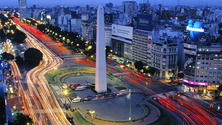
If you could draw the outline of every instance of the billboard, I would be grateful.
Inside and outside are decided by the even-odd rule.
[[[148,44],[148,50],[151,50],[152,48],[152,36],[148,36],[148,42],[147,40]]]
[[[193,20],[189,20],[188,22],[188,26],[186,28],[187,31],[190,31],[190,37],[192,41],[196,41],[200,38],[202,37],[204,31],[204,27],[202,23],[203,22],[200,22],[198,21],[194,23],[194,21]]]
[[[126,38],[131,39],[133,39],[133,27],[128,26],[124,26],[120,25],[112,24],[112,35],[114,35]]]
[[[107,24],[112,24],[113,22],[113,14],[104,14],[104,23]]]
[[[195,71],[196,57],[195,55],[185,54],[185,58],[184,69],[184,74],[188,75],[189,76],[193,76],[194,77],[195,75]]]
[[[142,15],[138,14],[137,17],[137,29],[149,30],[150,32],[152,29],[152,15]]]

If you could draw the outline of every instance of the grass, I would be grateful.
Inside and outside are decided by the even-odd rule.
[[[79,112],[80,111],[77,111],[73,112],[73,113],[78,121],[81,125],[92,125],[92,123],[86,120]],[[93,125],[95,125],[94,123]]]
[[[58,70],[50,72],[47,76],[50,82],[55,82],[54,78],[56,75],[68,72],[77,71],[78,69],[78,68],[70,68],[66,69]],[[80,71],[94,71],[95,73],[95,68],[79,68],[79,70]]]
[[[119,91],[124,90],[128,88],[124,87],[120,86],[121,87],[114,87]]]
[[[70,73],[72,74],[68,74],[61,77],[60,81],[63,82],[64,82],[64,80],[66,77],[73,76],[77,75],[78,73]],[[83,72],[85,73],[80,73],[81,74],[94,75],[96,74],[94,73],[89,73]]]
[[[76,97],[78,95],[74,92],[69,92],[68,97]]]
[[[150,103],[155,106],[160,110],[161,114],[158,120],[153,123],[147,125],[177,125],[178,124],[175,120],[175,119],[172,115],[162,109],[164,108],[157,105],[150,101],[147,101]]]

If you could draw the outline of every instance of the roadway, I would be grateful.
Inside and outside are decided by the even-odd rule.
[[[27,72],[26,77],[25,79],[27,84],[25,84],[27,88],[27,90],[20,90],[23,91],[23,100],[25,105],[25,113],[29,115],[33,120],[34,124],[53,124],[51,125],[60,124],[67,125],[71,124],[67,119],[64,113],[56,99],[48,84],[48,82],[44,77],[47,72],[57,69],[63,62],[64,61],[55,54],[48,50],[48,48],[43,44],[42,44],[40,40],[26,30],[24,29],[27,28],[31,28],[30,26],[26,26],[22,23],[21,23],[16,20],[15,21],[16,23],[20,25],[17,25],[20,30],[24,32],[27,36],[26,40],[25,41],[28,47],[32,47],[35,48],[39,50],[43,53],[43,59],[38,66]],[[23,25],[23,27],[19,26]],[[20,89],[23,87],[19,87]],[[44,109],[44,112],[40,112],[43,111]]]

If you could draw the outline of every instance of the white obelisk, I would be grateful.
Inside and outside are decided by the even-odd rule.
[[[104,19],[104,10],[102,5],[101,4],[98,6],[97,13],[97,29],[96,46],[96,71],[95,86],[95,90],[99,93],[103,92],[107,92],[107,87],[106,70],[106,61],[105,46],[105,42]]]

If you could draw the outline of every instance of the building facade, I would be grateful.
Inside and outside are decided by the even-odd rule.
[[[201,92],[205,93],[209,95],[215,90],[222,84],[222,74],[221,76],[222,70],[222,45],[201,46],[199,46],[185,43],[184,46],[185,59],[184,68],[184,75],[185,75],[183,80],[185,88],[190,91],[195,92]]]
[[[149,42],[149,38],[152,38],[152,33],[152,31],[149,31],[137,29],[135,30],[134,30],[133,34],[132,51],[132,56],[133,60],[137,61],[141,61],[146,65],[151,66],[152,63],[151,62],[152,52],[151,54],[152,44],[152,39]]]
[[[155,74],[157,76],[164,79],[170,79],[170,77],[175,77],[175,74],[177,74],[177,70],[178,54],[178,47],[177,42],[172,40],[173,39],[160,39],[157,41],[152,41],[152,67],[153,67],[158,70],[157,71]]]
[[[21,22],[23,19],[24,18],[28,18],[29,16],[29,11],[27,9],[27,4],[26,0],[18,0],[19,4],[19,8],[20,20]]]
[[[122,12],[127,14],[129,17],[132,16],[132,15],[137,13],[138,11],[138,6],[136,2],[134,1],[123,1],[122,6]]]

